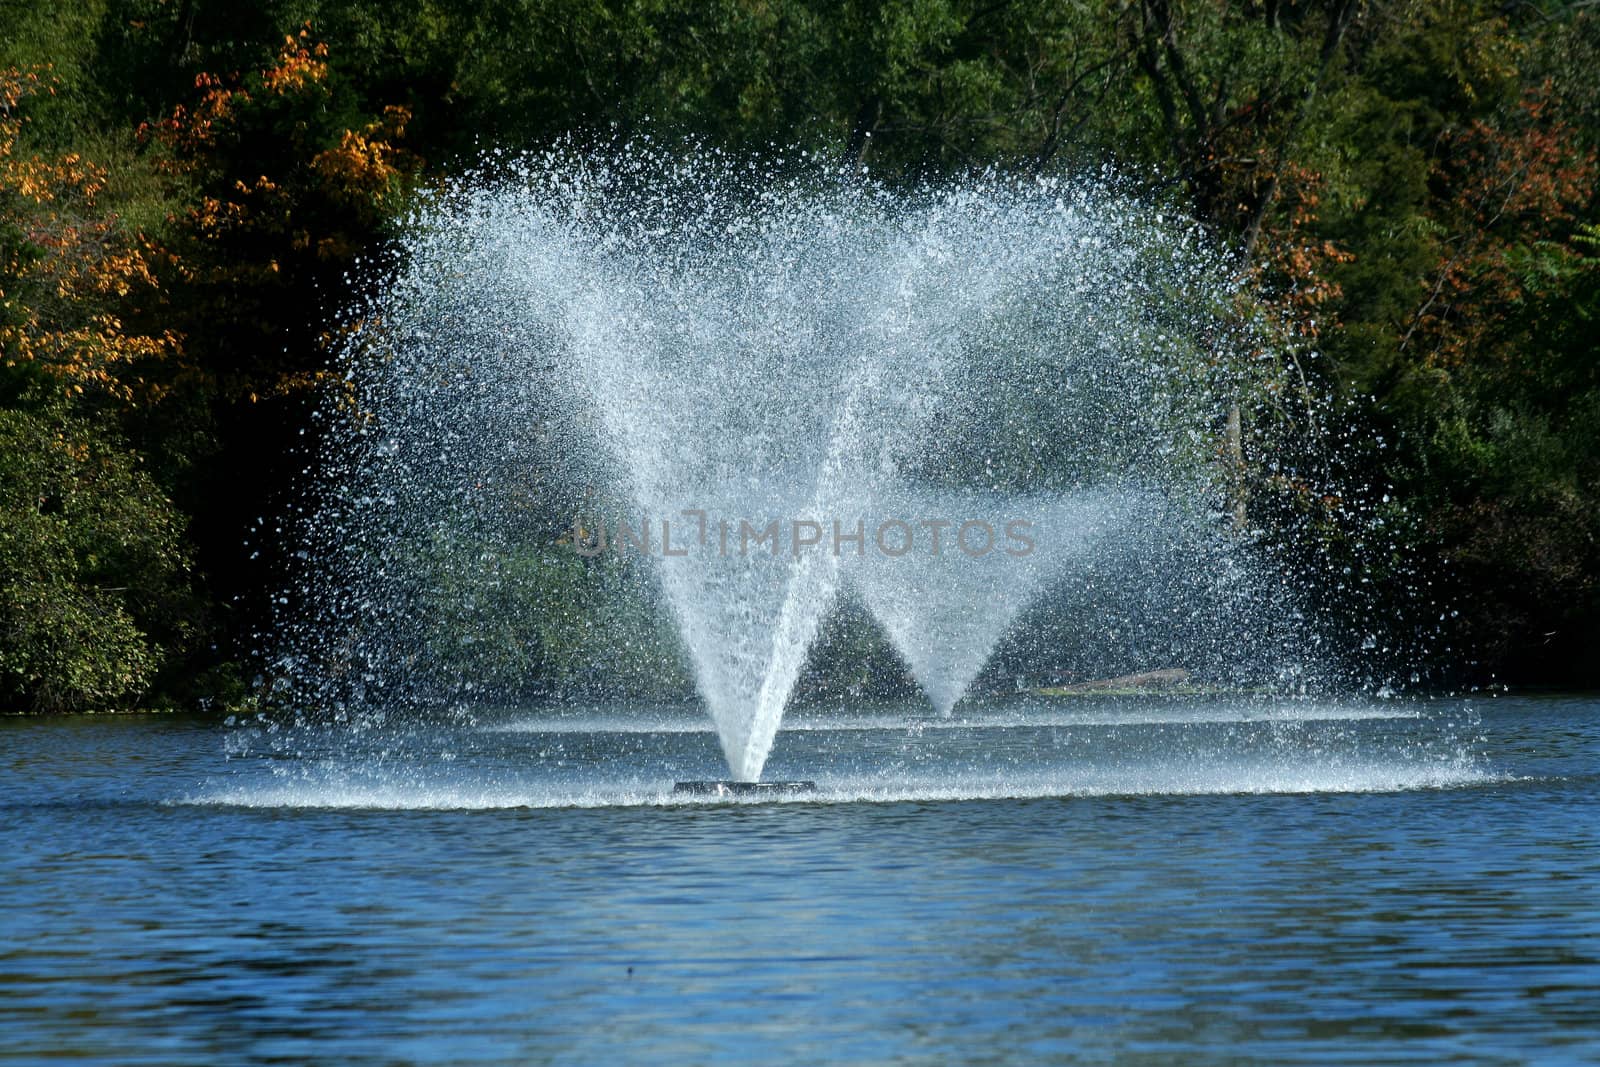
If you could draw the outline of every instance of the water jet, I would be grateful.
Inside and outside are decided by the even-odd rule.
[[[402,271],[351,331],[348,382],[333,410],[326,507],[311,518],[305,541],[322,549],[302,594],[315,608],[284,659],[312,676],[310,703],[341,709],[410,704],[465,706],[535,675],[550,657],[578,658],[582,684],[601,687],[644,636],[593,614],[605,564],[571,543],[575,511],[596,502],[657,521],[659,550],[633,557],[717,734],[734,791],[757,783],[816,637],[846,587],[855,590],[937,713],[946,716],[1000,649],[1107,677],[1180,661],[1204,676],[1271,672],[1298,648],[1257,638],[1252,604],[1288,619],[1234,543],[1210,533],[1219,497],[1214,424],[1237,384],[1227,376],[1263,346],[1235,316],[1234,282],[1195,229],[1094,181],[992,177],[895,190],[823,165],[782,169],[708,153],[677,157],[634,146],[612,155],[556,151],[445,191],[412,221]],[[942,555],[900,554],[872,533],[840,552],[837,532],[941,515],[953,538],[969,523],[993,532],[1022,517],[1037,526],[1039,552],[1020,560],[983,538]],[[731,550],[715,531],[798,527],[833,531],[832,551]]]

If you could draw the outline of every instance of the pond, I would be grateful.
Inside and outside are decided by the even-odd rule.
[[[816,794],[736,802],[672,796],[673,780],[725,775],[710,725],[692,708],[509,708],[462,720],[330,730],[146,716],[0,720],[0,1063],[57,1060],[127,1064],[789,1062],[1007,1063],[1020,1061],[1473,1063],[1600,1060],[1600,699],[1503,696],[1407,703],[1104,697],[963,704],[949,721],[894,707],[799,710],[780,733],[765,777],[816,780]]]

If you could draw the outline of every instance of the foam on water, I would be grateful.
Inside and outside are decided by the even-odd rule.
[[[465,810],[626,807],[699,807],[715,805],[881,803],[1092,797],[1391,792],[1480,786],[1508,780],[1469,764],[1417,765],[1379,760],[1351,766],[1155,767],[1131,774],[1122,766],[1100,773],[990,777],[943,776],[936,780],[818,780],[816,791],[802,794],[696,798],[673,793],[673,782],[599,784],[564,788],[380,785],[306,781],[250,787],[237,785],[183,798],[175,803],[263,808],[410,810]]]
[[[1031,727],[1206,723],[1304,723],[1421,718],[1421,711],[1401,705],[1303,703],[1195,705],[1160,698],[1146,699],[1142,703],[1109,707],[1097,700],[1093,707],[1042,709],[1036,706],[1019,709],[982,709],[965,715],[933,718],[851,712],[845,713],[793,709],[784,717],[782,733],[864,731],[918,734],[922,731],[992,729]],[[656,717],[644,712],[636,715],[548,714],[480,726],[489,733],[574,734],[616,733],[627,734],[710,733],[716,728],[702,716],[687,711]]]
[[[734,798],[735,803],[839,803],[1107,796],[1389,791],[1467,786],[1500,780],[1479,755],[1472,711],[1355,704],[1205,701],[1152,706],[1152,702],[1080,709],[978,704],[967,721],[856,711],[837,713],[806,712],[790,720],[780,777],[815,781],[816,793]],[[360,749],[329,733],[292,751],[278,743],[284,736],[252,726],[235,731],[233,773],[181,802],[256,807],[412,809],[699,805],[708,800],[673,794],[674,779],[713,773],[713,741],[685,708],[647,719],[635,713],[596,713],[484,724],[440,724],[400,737],[375,735]]]

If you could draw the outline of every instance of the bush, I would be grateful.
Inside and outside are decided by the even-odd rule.
[[[82,710],[138,701],[148,687],[166,651],[180,647],[188,628],[184,622],[187,576],[180,517],[152,480],[139,469],[137,456],[62,413],[0,409],[0,706],[33,711]]]

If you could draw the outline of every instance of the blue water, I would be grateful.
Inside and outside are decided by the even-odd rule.
[[[687,710],[504,711],[457,724],[394,724],[358,735],[150,717],[0,720],[0,1061],[128,1064],[809,1062],[1600,1063],[1600,700],[1504,697],[1417,705],[1330,705],[1091,699],[966,709],[966,722],[924,723],[902,708],[800,714],[779,738],[768,776],[817,779],[819,795],[777,803],[674,803],[670,780],[716,773],[715,740]]]

